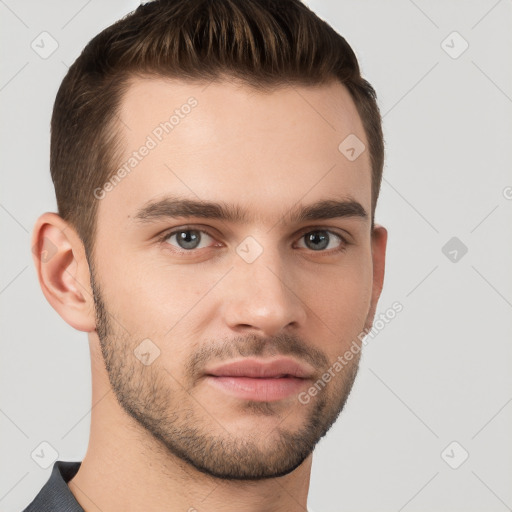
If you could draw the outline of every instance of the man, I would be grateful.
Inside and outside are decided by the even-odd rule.
[[[147,511],[173,510],[305,511],[314,447],[335,422],[347,399],[357,371],[363,335],[371,327],[383,283],[387,231],[374,222],[384,157],[381,121],[372,86],[361,77],[355,55],[344,39],[297,0],[162,0],[145,4],[94,38],[71,67],[57,94],[52,120],[51,169],[60,214],[42,214],[34,229],[35,262],[44,296],[69,325],[88,333],[92,368],[92,408],[89,446],[83,462],[55,462],[50,479],[26,510]],[[342,357],[351,346],[353,357]]]

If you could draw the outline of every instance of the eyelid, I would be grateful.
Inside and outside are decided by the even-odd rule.
[[[345,242],[343,243],[349,244],[351,243],[348,237],[352,236],[347,232],[338,228],[333,227],[329,226],[309,226],[299,230],[298,234],[293,236],[302,236],[308,233],[318,231],[324,231],[328,232],[337,236]],[[342,230],[344,234],[340,233]]]

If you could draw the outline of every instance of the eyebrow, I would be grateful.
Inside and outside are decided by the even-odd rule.
[[[196,217],[208,219],[216,219],[233,223],[248,223],[252,217],[244,210],[240,206],[226,203],[187,199],[178,197],[168,196],[162,199],[147,204],[137,211],[135,219],[141,222],[154,222],[171,218],[179,218]],[[325,199],[306,206],[295,206],[285,214],[283,220],[292,223],[300,223],[305,221],[349,217],[360,218],[364,220],[368,220],[368,214],[363,206],[358,202],[352,199],[341,200]]]

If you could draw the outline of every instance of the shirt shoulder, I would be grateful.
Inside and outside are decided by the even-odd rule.
[[[75,475],[80,467],[81,462],[61,461],[56,461],[53,466],[51,474],[48,480],[33,500],[22,512],[84,512],[83,508],[79,504],[72,493],[67,484]]]

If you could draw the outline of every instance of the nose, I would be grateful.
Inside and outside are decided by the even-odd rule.
[[[263,336],[274,336],[284,329],[297,328],[304,325],[307,315],[306,306],[300,299],[299,279],[294,279],[292,268],[283,261],[281,256],[277,250],[273,251],[267,248],[254,262],[248,263],[235,255],[234,269],[230,273],[230,279],[226,284],[228,291],[222,305],[222,314],[226,325],[232,330],[238,333],[250,331]]]

